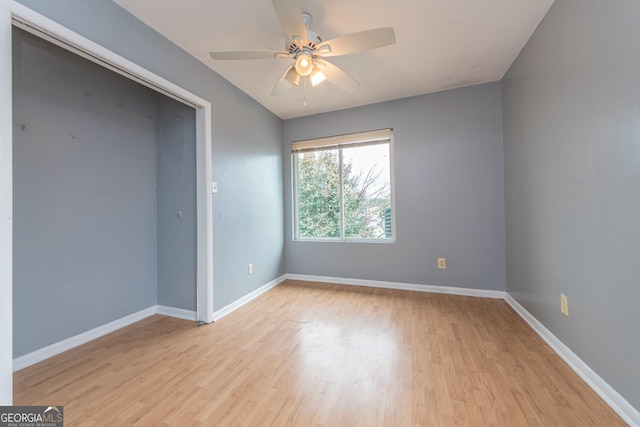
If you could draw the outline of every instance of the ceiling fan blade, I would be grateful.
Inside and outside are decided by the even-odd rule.
[[[287,57],[291,55],[287,52],[283,51],[224,51],[220,52],[210,52],[211,58],[219,60],[243,60],[266,59],[273,59],[281,57]]]
[[[327,80],[339,88],[347,92],[352,93],[356,91],[361,85],[352,77],[343,70],[327,61],[317,60],[317,64],[318,63],[323,65],[322,71],[326,77]]]
[[[274,87],[272,91],[272,96],[281,96],[285,94],[289,90],[292,85],[299,85],[300,77],[295,70],[293,65],[288,68],[284,72]]]
[[[298,0],[272,0],[272,4],[279,19],[288,36],[289,36],[293,42],[294,36],[298,36],[303,39],[305,46],[307,42],[307,32],[300,5],[299,5]]]
[[[390,27],[386,27],[353,33],[342,36],[323,42],[317,46],[316,51],[323,57],[339,56],[378,48],[393,44],[396,42],[394,29]],[[331,51],[325,52],[323,51],[323,46],[329,46]]]

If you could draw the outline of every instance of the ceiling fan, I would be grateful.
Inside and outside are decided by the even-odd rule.
[[[354,92],[360,85],[357,81],[343,70],[324,59],[330,57],[350,54],[383,47],[395,43],[395,31],[389,27],[362,31],[341,36],[324,42],[314,31],[309,29],[312,19],[310,14],[302,12],[297,0],[272,0],[272,4],[279,19],[287,34],[288,38],[285,44],[287,50],[279,51],[232,51],[210,52],[211,58],[218,60],[236,60],[289,58],[295,61],[284,72],[272,90],[272,95],[283,95],[293,86],[298,86],[302,80],[305,91],[305,105],[307,77],[312,86],[316,86],[326,80],[338,87],[348,92]]]

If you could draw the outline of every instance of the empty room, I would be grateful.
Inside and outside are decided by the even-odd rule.
[[[640,426],[640,284],[640,82],[640,3],[630,0],[420,1],[368,1],[268,0],[220,2],[121,0],[4,0],[0,12],[0,427],[41,418],[55,425],[228,426]]]

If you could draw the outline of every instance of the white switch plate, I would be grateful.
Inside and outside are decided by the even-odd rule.
[[[218,186],[216,181],[212,181],[212,193],[217,194],[218,192]]]
[[[253,274],[253,265],[254,264],[250,263],[248,265],[248,274],[251,275]]]

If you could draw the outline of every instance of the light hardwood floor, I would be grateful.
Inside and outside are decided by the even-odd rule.
[[[530,329],[504,301],[469,297],[287,281],[214,324],[196,328],[193,322],[154,316],[14,374],[15,404],[44,405],[64,405],[65,425],[98,426],[371,426],[612,426],[626,424]]]

